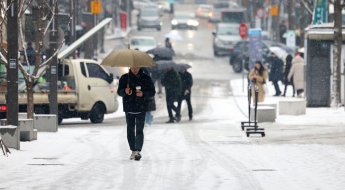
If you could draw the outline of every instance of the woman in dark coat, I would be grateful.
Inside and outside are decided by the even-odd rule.
[[[281,96],[286,96],[286,92],[287,88],[288,85],[292,85],[293,91],[293,95],[292,97],[296,96],[295,95],[295,90],[293,82],[293,78],[290,82],[288,79],[288,75],[291,69],[292,65],[292,59],[293,59],[292,55],[289,54],[286,58],[286,62],[284,76],[284,82],[285,86],[283,95]]]

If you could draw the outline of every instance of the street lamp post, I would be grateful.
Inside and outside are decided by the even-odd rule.
[[[55,55],[51,60],[51,61],[48,72],[49,74],[49,87],[50,91],[49,96],[49,113],[58,116],[58,112],[57,83],[58,79],[57,72],[58,74],[57,59],[57,55]],[[57,14],[58,16],[57,4],[54,4],[55,0],[51,0],[50,4],[53,8],[52,13],[51,13],[53,18],[52,22],[50,26],[50,44],[49,53],[48,57],[49,57],[53,56],[54,52],[56,52],[57,48],[58,30],[58,23]]]
[[[6,98],[7,110],[7,124],[9,125],[18,126],[18,114],[19,110],[18,103],[18,48],[18,1],[7,0],[7,5],[11,6],[7,11],[7,28],[8,50],[8,54],[7,58],[8,63],[7,74],[7,94]]]

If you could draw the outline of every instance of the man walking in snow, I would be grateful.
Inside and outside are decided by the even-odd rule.
[[[171,66],[164,75],[161,82],[164,87],[165,85],[166,97],[166,101],[169,118],[169,120],[165,123],[174,123],[175,121],[179,122],[181,118],[178,108],[174,105],[174,102],[178,100],[177,99],[181,92],[182,86],[181,79],[177,71],[175,71]],[[174,111],[176,115],[176,119],[173,115],[172,111]]]
[[[131,67],[129,72],[121,76],[119,83],[117,92],[119,96],[123,97],[123,111],[125,112],[127,125],[127,138],[129,145],[130,149],[132,153],[130,157],[130,161],[134,159],[138,161],[142,158],[140,153],[143,147],[144,135],[143,131],[145,123],[145,119],[146,113],[148,109],[148,99],[155,96],[155,88],[153,83],[149,75],[143,73],[143,70],[137,67]]]
[[[191,121],[193,117],[193,111],[191,103],[191,90],[193,83],[193,79],[191,73],[190,73],[184,68],[179,71],[179,73],[182,83],[182,93],[179,95],[178,100],[178,107],[177,107],[179,111],[178,111],[180,115],[178,116],[181,117],[181,108],[182,102],[185,98],[187,105],[188,109],[189,121]]]

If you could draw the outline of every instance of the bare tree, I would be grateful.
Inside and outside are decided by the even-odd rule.
[[[341,102],[341,61],[342,43],[343,39],[342,38],[342,11],[345,7],[345,2],[342,0],[329,0],[328,2],[334,5],[334,38],[333,59],[333,85],[334,85],[332,89],[332,99],[331,106],[336,108],[340,106]]]
[[[49,0],[37,0],[38,16],[36,20],[37,31],[36,35],[35,50],[35,63],[30,63],[31,59],[28,59],[27,48],[25,41],[25,36],[23,32],[23,19],[25,11],[33,4],[33,0],[22,0],[18,7],[18,24],[19,28],[18,35],[19,36],[18,43],[23,45],[19,48],[23,50],[26,61],[27,68],[23,64],[18,58],[18,67],[23,76],[26,83],[27,107],[27,118],[33,118],[34,110],[34,91],[33,87],[35,80],[39,78],[45,72],[39,72],[39,69],[43,69],[46,70],[52,59],[57,54],[63,43],[60,43],[60,46],[56,48],[56,51],[42,63],[41,59],[44,48],[44,42],[45,36],[49,34],[49,26],[52,21],[56,15],[54,10],[57,6],[59,0],[55,0],[51,4]],[[7,57],[7,48],[2,45],[5,41],[1,29],[0,34],[0,61],[4,63],[7,69],[8,68]],[[7,15],[6,14],[10,6],[5,4],[5,1],[1,1],[0,11],[3,16],[0,20],[0,28],[4,25],[6,26]],[[33,71],[30,69],[30,65],[34,65]]]

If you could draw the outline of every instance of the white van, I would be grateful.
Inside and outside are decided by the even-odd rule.
[[[102,123],[104,118],[104,114],[116,112],[118,108],[117,93],[117,87],[114,81],[113,74],[109,74],[106,69],[94,60],[88,59],[65,59],[58,66],[58,123],[60,124],[64,118],[80,118],[84,120],[90,119],[91,123]],[[49,83],[45,74],[34,82],[34,112],[37,114],[49,114]],[[20,112],[26,112],[27,102],[26,86],[24,81],[18,85],[19,89],[18,103]],[[0,107],[6,106],[5,92],[1,91],[0,94]],[[4,113],[0,114],[1,115],[7,117]],[[0,112],[6,112],[1,109]],[[40,71],[43,72],[44,68]]]

